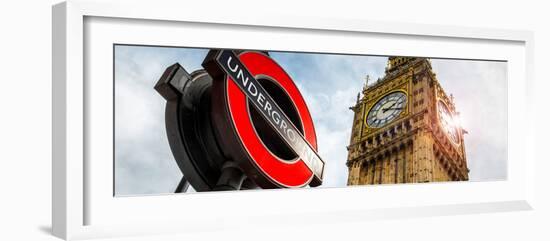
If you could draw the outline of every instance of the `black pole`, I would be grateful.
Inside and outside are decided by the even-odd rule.
[[[175,193],[185,193],[187,190],[189,186],[189,182],[186,180],[185,176],[183,176],[175,191]]]
[[[242,171],[235,163],[230,161],[226,161],[222,168],[222,174],[218,180],[216,185],[213,190],[217,191],[221,191],[240,190],[243,182],[246,176]]]
[[[259,189],[258,185],[251,179],[250,178],[246,178],[243,182],[241,186],[241,190],[248,190],[255,189]]]

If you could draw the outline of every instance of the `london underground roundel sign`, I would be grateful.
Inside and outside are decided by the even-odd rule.
[[[290,76],[272,59],[266,53],[247,51],[237,54],[230,50],[211,50],[203,62],[203,66],[213,79],[212,90],[212,120],[218,140],[227,157],[238,163],[248,177],[255,181],[262,188],[292,187],[317,186],[322,184],[324,167],[324,162],[317,153],[317,141],[313,122],[305,101]]]

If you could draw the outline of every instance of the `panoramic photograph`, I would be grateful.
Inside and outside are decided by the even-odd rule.
[[[403,185],[440,182],[470,182],[507,180],[508,129],[507,62],[490,60],[446,59],[412,56],[382,56],[252,50],[216,49],[115,44],[114,49],[114,196],[124,196],[285,188],[303,188],[344,187],[362,185]]]

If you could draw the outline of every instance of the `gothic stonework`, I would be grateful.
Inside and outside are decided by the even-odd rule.
[[[468,171],[465,153],[463,135],[467,132],[459,126],[455,120],[459,113],[456,111],[452,95],[448,96],[440,85],[428,59],[424,58],[402,57],[390,57],[386,68],[384,77],[369,85],[367,81],[354,106],[350,108],[354,113],[351,137],[348,153],[347,165],[349,169],[348,185],[450,181],[463,181],[468,180]]]

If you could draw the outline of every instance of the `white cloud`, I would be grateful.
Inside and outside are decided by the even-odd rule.
[[[350,131],[353,115],[352,111],[347,108],[341,108],[347,106],[352,106],[355,101],[356,89],[352,88],[344,91],[339,90],[333,95],[329,95],[317,93],[310,93],[306,88],[300,88],[310,110],[315,125],[318,143],[319,154],[326,163],[326,168],[323,186],[340,187],[346,185],[348,169],[345,164],[346,163],[347,153],[346,147],[349,143],[350,135]]]
[[[182,175],[171,153],[166,135],[164,120],[165,100],[152,88],[166,67],[176,62],[184,63],[191,70],[198,68],[207,50],[192,50],[125,46],[116,46],[115,51],[115,186],[115,194],[120,195],[151,194],[158,193],[169,193],[174,191]]]
[[[349,108],[355,104],[357,95],[362,88],[367,74],[374,80],[378,77],[382,77],[387,59],[386,57],[371,57],[321,54],[270,53],[273,58],[285,69],[297,84],[310,110],[315,125],[318,142],[319,154],[326,163],[323,187],[341,187],[347,185],[348,170],[346,165],[347,155],[346,145],[349,145],[353,113]]]
[[[467,163],[470,170],[470,180],[475,181],[505,179],[507,170],[507,146],[508,142],[507,135],[507,62],[460,60],[440,60],[432,60],[433,67],[441,84],[448,94],[453,93],[457,109],[461,114],[462,125],[470,133],[465,135]]]

